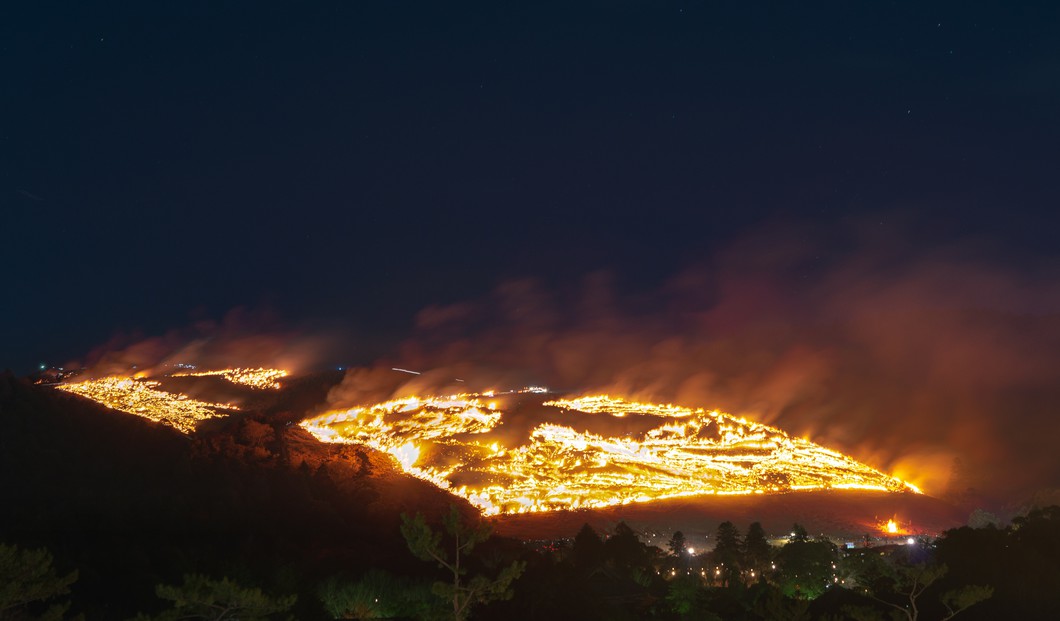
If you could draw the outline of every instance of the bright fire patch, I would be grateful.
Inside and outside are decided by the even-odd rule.
[[[181,394],[159,389],[160,382],[148,379],[114,376],[75,383],[59,384],[57,388],[95,401],[113,409],[140,416],[171,426],[185,433],[191,433],[202,420],[225,416],[239,408],[230,404],[203,402]],[[174,377],[220,376],[231,382],[259,389],[275,389],[280,387],[276,380],[288,376],[288,371],[276,369],[236,369],[174,374]]]
[[[234,409],[232,405],[199,401],[186,396],[157,389],[159,382],[125,377],[110,377],[76,383],[58,385],[58,389],[82,396],[117,410],[145,417],[173,427],[185,433],[190,433],[201,420],[228,415]]]
[[[173,377],[191,377],[220,376],[231,382],[244,385],[258,389],[279,389],[280,385],[277,380],[287,377],[288,372],[284,370],[260,368],[253,369],[245,368],[237,368],[212,371],[206,371],[174,374]]]
[[[601,507],[684,496],[766,493],[814,489],[859,489],[920,492],[915,487],[810,441],[791,437],[778,429],[719,412],[675,406],[633,402],[606,396],[544,402],[531,417],[515,403],[509,412],[478,394],[449,397],[411,398],[327,413],[302,422],[302,426],[321,441],[364,444],[393,455],[404,471],[468,500],[487,515]]]

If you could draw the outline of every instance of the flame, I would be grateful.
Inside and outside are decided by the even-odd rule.
[[[553,423],[536,424],[522,445],[509,449],[492,437],[505,412],[494,402],[483,403],[479,397],[494,397],[492,393],[438,397],[415,397],[327,413],[304,421],[301,425],[321,441],[359,443],[392,454],[404,471],[468,500],[486,515],[600,507],[683,496],[765,493],[812,489],[858,489],[919,492],[914,487],[845,456],[801,438],[793,438],[778,429],[719,412],[680,406],[633,402],[605,395],[546,401],[541,406],[580,416],[636,417],[650,428],[642,433],[620,437],[605,436]]]
[[[157,389],[159,382],[128,377],[108,377],[76,383],[58,385],[58,389],[85,397],[114,409],[141,416],[173,427],[185,433],[193,431],[197,423],[203,420],[228,415],[224,410],[235,410],[234,405],[204,402],[186,396]]]
[[[793,438],[779,429],[720,412],[668,404],[641,403],[603,395],[545,401],[541,404],[573,425],[544,422],[531,427],[526,438],[499,438],[506,406],[493,392],[436,397],[409,397],[368,406],[328,412],[300,423],[320,441],[363,444],[392,455],[404,471],[467,500],[487,515],[602,507],[684,496],[756,494],[815,489],[861,489],[920,493],[916,487],[803,438]],[[199,422],[239,409],[228,404],[206,402],[158,389],[160,382],[144,378],[110,377],[57,386],[62,390],[83,396],[118,410],[146,417],[190,434]],[[230,381],[261,389],[274,388],[287,371],[272,369],[229,369],[182,374],[186,376],[220,376]],[[644,429],[614,438],[575,427],[603,416],[630,421]],[[546,391],[536,388],[512,393],[528,400]]]
[[[281,385],[276,381],[289,375],[286,370],[262,368],[235,368],[211,371],[205,371],[173,374],[174,377],[189,377],[220,376],[231,382],[248,386],[258,389],[278,389]]]
[[[899,530],[897,523],[892,519],[887,521],[885,527],[886,531],[890,534],[898,534]]]
[[[419,457],[420,450],[416,445],[410,442],[396,448],[393,452],[394,455],[405,470],[411,469]]]
[[[60,384],[56,388],[87,398],[117,410],[147,418],[173,427],[185,433],[191,433],[199,422],[209,418],[222,417],[239,408],[230,404],[203,402],[181,394],[158,389],[160,382],[147,379],[145,373],[140,372],[131,377],[114,376],[76,383]],[[286,370],[260,368],[256,369],[233,368],[214,371],[175,374],[176,377],[220,376],[229,381],[259,389],[280,388],[276,380],[289,375]]]

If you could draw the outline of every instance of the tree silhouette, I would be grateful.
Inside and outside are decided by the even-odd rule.
[[[749,595],[754,594],[750,597],[749,608],[761,618],[771,621],[807,621],[811,618],[810,611],[811,600],[786,597],[778,587],[769,584],[761,583],[756,585],[749,591]]]
[[[919,621],[926,600],[925,595],[934,584],[949,571],[946,565],[913,558],[908,551],[902,550],[882,556],[874,554],[865,556],[859,571],[858,580],[863,594],[890,608],[893,617],[910,621]],[[963,585],[943,592],[936,597],[946,612],[940,621],[947,621],[970,607],[991,597],[994,590],[991,586]],[[865,621],[879,617],[874,610],[863,608],[847,608],[848,614]]]
[[[712,560],[719,568],[722,581],[728,587],[739,580],[741,553],[741,544],[739,532],[733,523],[728,520],[718,525],[715,537],[715,546],[712,552]]]
[[[593,570],[604,562],[604,542],[592,527],[586,523],[580,529],[573,540],[572,553],[572,560],[575,566],[585,570]]]
[[[465,524],[457,508],[451,504],[450,511],[443,519],[444,529],[450,540],[443,547],[443,533],[432,530],[421,513],[412,518],[403,514],[401,530],[411,552],[423,561],[433,561],[452,575],[452,583],[435,582],[432,591],[452,604],[453,621],[461,621],[467,618],[473,605],[511,597],[510,584],[523,573],[526,564],[522,561],[515,561],[500,571],[495,579],[479,574],[465,581],[467,557],[477,545],[490,537],[491,529],[485,523],[477,526]]]
[[[48,601],[69,593],[69,586],[77,580],[78,575],[77,570],[63,576],[58,575],[52,565],[53,559],[49,551],[45,549],[25,550],[16,546],[0,544],[0,619],[13,618],[31,619],[26,608],[33,603]],[[68,602],[50,604],[37,619],[51,621],[61,619],[69,607]]]
[[[138,615],[134,621],[170,621],[193,620],[216,621],[262,621],[286,612],[295,604],[298,596],[274,597],[263,593],[260,589],[241,586],[225,577],[217,581],[200,574],[188,574],[181,585],[157,585],[156,592],[158,598],[172,602],[171,608],[155,616]]]
[[[624,569],[647,568],[649,557],[647,547],[639,539],[635,531],[622,521],[615,526],[615,532],[604,542],[604,548],[608,559],[614,566]]]
[[[778,583],[785,596],[812,599],[823,593],[828,584],[832,583],[837,570],[838,554],[835,546],[826,540],[810,541],[803,528],[796,526],[795,535],[777,554],[776,561],[778,568]]]
[[[696,619],[700,621],[721,621],[719,617],[709,610],[705,589],[698,577],[681,574],[669,582],[665,600],[669,608],[682,619]]]
[[[674,532],[667,545],[668,549],[678,562],[679,566],[683,567],[686,565],[685,560],[688,556],[686,539],[682,531],[679,530]]]
[[[352,581],[334,577],[321,584],[316,592],[325,610],[332,618],[343,619],[421,618],[427,616],[430,609],[437,606],[428,586],[405,578],[400,578],[383,571],[373,569],[364,574],[359,580]]]
[[[755,572],[755,579],[760,580],[764,579],[764,570],[768,567],[773,554],[773,550],[768,541],[764,530],[760,522],[753,522],[749,526],[744,542],[743,553],[743,564],[744,568]]]

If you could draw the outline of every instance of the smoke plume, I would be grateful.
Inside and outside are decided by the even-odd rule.
[[[715,408],[776,426],[838,450],[923,487],[929,493],[1006,499],[1058,480],[1060,459],[1052,444],[1060,429],[1054,403],[1060,402],[1060,283],[1054,267],[1020,266],[974,243],[919,247],[912,238],[877,234],[866,222],[815,231],[789,223],[741,239],[653,287],[632,286],[611,272],[586,274],[575,287],[553,287],[532,278],[504,282],[480,299],[428,306],[416,316],[415,330],[395,359],[371,369],[354,369],[332,394],[332,405],[345,405],[409,393],[512,387],[535,383],[578,393],[605,392],[625,397]],[[424,372],[414,377],[389,370],[390,364]],[[954,477],[955,459],[960,458],[961,476]]]

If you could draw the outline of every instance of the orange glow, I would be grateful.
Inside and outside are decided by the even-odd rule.
[[[604,395],[546,401],[541,407],[574,415],[572,419],[590,421],[601,416],[638,420],[647,430],[613,437],[554,423],[539,423],[511,449],[512,440],[498,441],[505,411],[495,402],[479,400],[489,394],[442,397],[415,397],[327,413],[302,422],[302,426],[321,441],[364,444],[393,455],[404,471],[468,500],[486,515],[601,507],[683,496],[770,493],[814,489],[859,489],[918,492],[914,487],[843,455],[800,438],[793,438],[778,429],[719,412],[680,406],[633,402]]]
[[[289,375],[287,370],[259,368],[252,369],[248,368],[229,369],[172,374],[176,377],[188,377],[221,376],[231,382],[248,386],[258,389],[278,389],[281,385],[276,381]]]
[[[56,386],[61,390],[82,396],[117,410],[147,418],[173,427],[185,433],[190,433],[201,420],[227,415],[235,407],[228,404],[203,402],[178,394],[157,389],[159,382],[127,377],[109,377]]]
[[[600,507],[686,496],[760,494],[819,489],[853,489],[919,493],[917,487],[802,438],[791,437],[779,429],[720,412],[668,404],[641,403],[603,395],[530,403],[542,415],[534,421],[516,418],[505,428],[504,415],[512,401],[535,400],[544,389],[534,387],[504,398],[495,393],[431,397],[410,397],[373,405],[333,411],[303,421],[300,425],[321,441],[362,444],[392,455],[402,470],[465,499],[488,515]],[[189,434],[201,420],[228,415],[236,406],[201,401],[160,389],[160,381],[128,377],[110,377],[57,386],[62,390],[89,398],[112,408],[154,420]],[[229,369],[182,374],[188,376],[216,376],[259,389],[274,388],[286,372],[272,369]],[[625,434],[616,436],[598,431],[612,421],[623,427]],[[899,532],[892,519],[887,532]]]
[[[131,377],[115,376],[81,382],[57,385],[58,389],[90,399],[113,409],[140,416],[165,424],[185,433],[191,433],[199,422],[206,419],[224,416],[239,409],[231,404],[203,402],[181,394],[159,389],[160,382],[146,379],[143,371]],[[236,369],[175,374],[176,377],[220,376],[229,381],[259,389],[271,389],[280,388],[276,380],[288,375],[288,371],[276,369]]]

